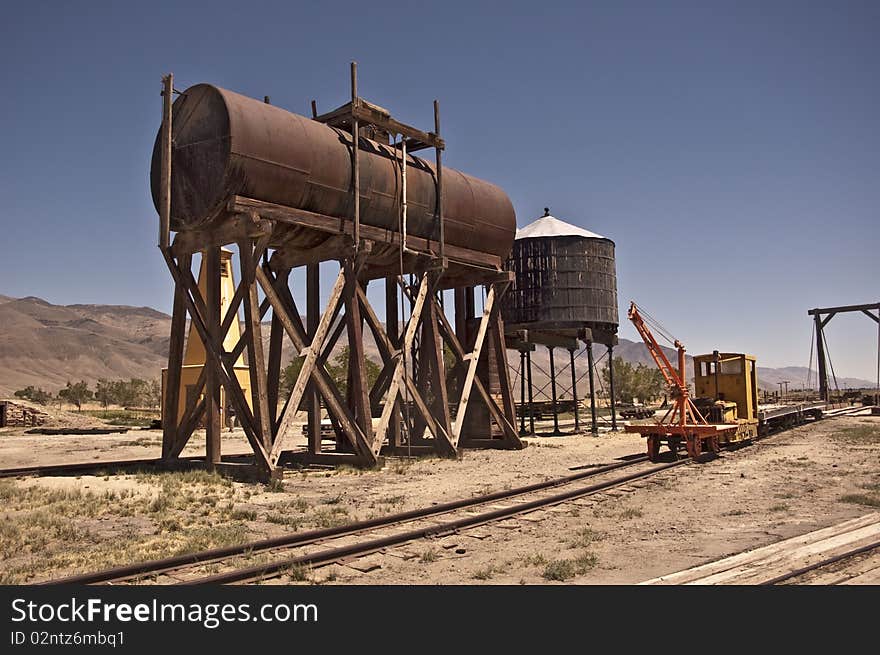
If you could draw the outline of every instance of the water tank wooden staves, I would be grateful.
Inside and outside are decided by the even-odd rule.
[[[540,334],[581,339],[591,334],[589,340],[606,345],[615,345],[618,326],[615,245],[612,240],[556,218],[545,209],[545,214],[529,225],[517,231],[513,249],[506,266],[515,273],[514,285],[503,298],[502,313],[508,334],[518,330],[529,330],[529,341],[541,343]]]

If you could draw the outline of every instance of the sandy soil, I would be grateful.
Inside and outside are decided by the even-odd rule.
[[[556,579],[585,584],[630,584],[818,528],[871,511],[880,498],[880,417],[840,417],[801,427],[704,464],[679,467],[646,481],[498,524],[486,525],[445,538],[406,545],[393,555],[317,569],[309,574],[310,582],[353,584],[545,584]],[[6,528],[0,534],[0,573],[5,581],[24,582],[130,561],[346,522],[437,503],[569,474],[571,465],[613,463],[619,457],[642,452],[644,443],[636,435],[604,433],[600,436],[534,437],[524,451],[467,451],[460,460],[388,458],[383,470],[308,470],[287,473],[283,485],[270,488],[203,475],[191,477],[168,473],[16,479],[2,482]],[[0,436],[1,466],[159,456],[159,431],[134,431],[119,435],[37,436],[7,431]],[[240,432],[224,433],[224,452],[244,452],[248,448]],[[203,434],[197,434],[188,452],[197,453],[204,447]],[[71,530],[51,523],[56,516],[82,530]],[[32,533],[31,524],[45,524],[42,539]]]

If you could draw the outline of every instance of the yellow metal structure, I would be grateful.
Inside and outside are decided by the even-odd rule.
[[[206,353],[204,345],[195,327],[190,324],[184,355],[181,376],[178,409],[178,422],[182,419],[188,407],[199,402],[201,395],[196,396],[195,391],[206,360]],[[220,269],[220,317],[225,316],[235,292],[232,265],[232,251],[222,247]],[[249,404],[251,406],[250,379],[248,368],[241,355],[234,365],[235,374]],[[228,352],[233,350],[240,338],[240,322],[234,319],[224,339],[224,349]],[[225,394],[225,389],[221,384],[220,391],[221,425],[231,426],[231,419]],[[207,280],[203,254],[198,280],[198,287],[203,299],[207,297]],[[164,400],[166,389],[167,369],[162,369],[162,381],[163,411],[165,405]]]
[[[694,385],[697,405],[711,423],[737,423],[739,426],[735,433],[727,433],[722,439],[727,442],[742,441],[757,437],[758,432],[758,392],[755,356],[739,353],[716,353],[694,356]]]

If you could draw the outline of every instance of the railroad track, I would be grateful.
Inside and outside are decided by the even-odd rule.
[[[330,528],[301,532],[239,545],[208,550],[49,581],[43,584],[73,583],[78,584],[124,584],[138,582],[154,582],[176,584],[224,584],[252,582],[285,574],[303,567],[316,568],[366,555],[427,538],[435,538],[550,507],[568,501],[609,490],[691,462],[687,457],[663,464],[651,464],[644,455],[636,455],[625,461],[584,470],[586,466],[571,467],[578,473],[525,486]],[[610,477],[612,473],[639,466],[636,471]]]
[[[330,528],[301,532],[274,538],[141,563],[49,581],[43,584],[120,584],[149,581],[176,584],[195,584],[249,582],[275,576],[299,567],[318,567],[426,538],[436,538],[481,525],[534,511],[624,485],[691,462],[684,459],[662,464],[651,464],[644,455],[631,460],[597,467],[590,470],[525,486]],[[256,558],[265,559],[270,557],[270,561],[252,562]],[[218,567],[228,569],[221,572],[211,572]],[[625,475],[615,475],[626,468]]]
[[[874,573],[874,585],[880,578],[880,563],[873,560],[873,555],[880,550],[880,540],[852,549],[810,564],[762,582],[761,585],[804,584],[811,584],[836,585],[866,574]]]

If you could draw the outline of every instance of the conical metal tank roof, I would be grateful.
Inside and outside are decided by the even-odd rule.
[[[521,239],[563,236],[576,236],[589,238],[606,239],[608,238],[603,236],[561,220],[553,216],[549,212],[549,208],[545,208],[545,214],[527,226],[516,231],[515,240]]]

